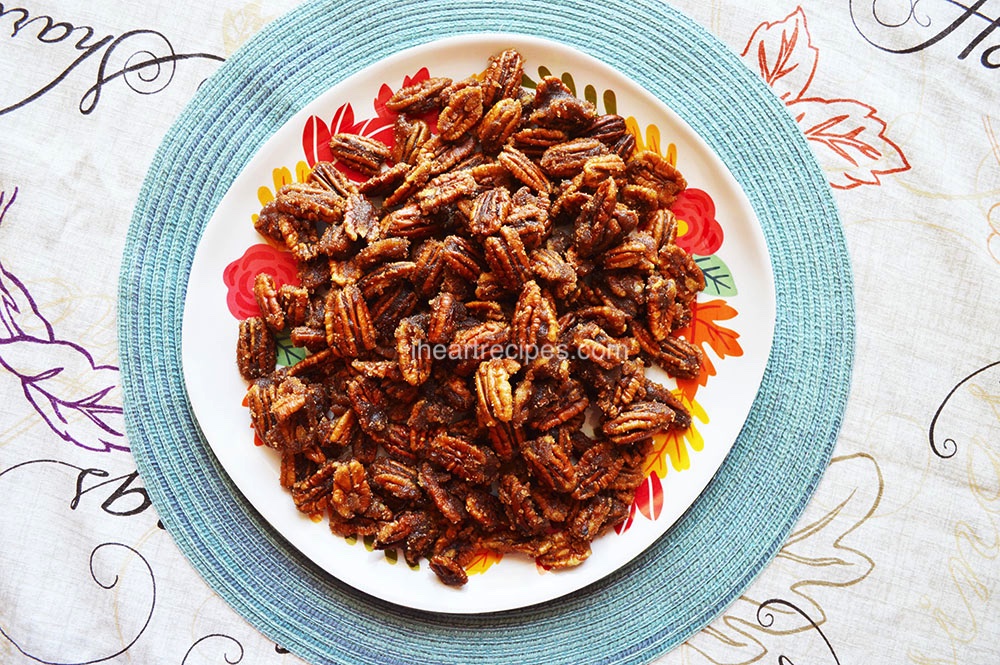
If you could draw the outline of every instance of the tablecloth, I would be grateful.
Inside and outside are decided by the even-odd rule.
[[[1000,1],[757,2],[677,0],[671,4],[717,37],[772,89],[802,131],[833,191],[850,252],[857,320],[853,378],[833,458],[800,520],[773,560],[713,622],[655,663],[726,663],[779,662],[994,663],[1000,656],[1000,342],[1000,145],[996,136]],[[144,177],[162,139],[204,82],[246,41],[297,2],[47,3],[0,3],[0,396],[0,661],[7,663],[292,663],[303,661],[253,627],[204,581],[162,526],[132,457],[124,423],[118,352],[118,281],[124,242]]]

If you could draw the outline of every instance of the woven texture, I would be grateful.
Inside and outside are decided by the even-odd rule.
[[[253,625],[285,648],[315,663],[573,663],[644,663],[685,641],[737,597],[777,552],[810,497],[830,458],[846,400],[853,354],[854,328],[850,266],[837,212],[823,176],[798,129],[781,102],[716,39],[668,6],[649,1],[592,3],[585,0],[437,3],[357,2],[310,2],[268,26],[209,78],[165,138],[150,166],[127,239],[120,281],[120,350],[128,435],[149,494],[176,543],[213,588]],[[330,85],[396,51],[450,35],[485,31],[522,33],[564,42],[626,73],[668,104],[705,139],[741,183],[761,222],[773,262],[778,311],[773,349],[761,388],[742,433],[710,487],[666,536],[625,568],[579,592],[544,605],[492,615],[448,616],[407,610],[364,595],[330,577],[293,549],[249,506],[215,460],[186,399],[181,368],[181,327],[187,278],[202,230],[229,185],[266,138],[298,109]]]

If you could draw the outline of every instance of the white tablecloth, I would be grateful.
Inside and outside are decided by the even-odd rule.
[[[663,664],[834,663],[992,664],[1000,661],[1000,47],[1000,0],[867,2],[680,0],[672,3],[716,35],[765,78],[804,131],[836,194],[853,264],[858,325],[853,385],[834,459],[795,532],[745,594],[702,632],[655,662]],[[128,449],[118,379],[116,313],[118,272],[125,235],[144,174],[163,135],[204,80],[246,39],[296,3],[231,0],[127,3],[20,0],[0,7],[0,663],[294,663],[300,661],[251,627],[205,584],[159,524]],[[159,71],[123,69],[158,57]]]

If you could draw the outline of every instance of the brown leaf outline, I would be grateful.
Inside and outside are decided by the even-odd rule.
[[[883,479],[878,463],[872,456],[863,453],[834,458],[812,500],[772,564],[768,566],[754,584],[717,619],[687,642],[685,648],[698,654],[691,662],[706,662],[715,665],[748,665],[761,659],[768,653],[768,643],[781,636],[796,635],[823,625],[827,617],[823,607],[813,596],[811,588],[833,588],[854,586],[865,579],[875,567],[873,559],[853,545],[852,534],[863,526],[875,513],[883,492]],[[783,598],[794,602],[800,611],[785,610],[782,605],[773,605],[768,609],[775,619],[765,628],[758,622],[758,611],[768,598]]]

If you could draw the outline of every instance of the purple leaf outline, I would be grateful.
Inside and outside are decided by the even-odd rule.
[[[11,372],[20,380],[25,397],[54,433],[64,440],[86,449],[103,452],[114,450],[129,451],[124,432],[122,406],[109,399],[120,378],[118,367],[110,365],[98,365],[87,350],[74,342],[58,339],[51,324],[45,319],[25,285],[0,263],[0,366]],[[5,191],[0,191],[0,226],[19,193],[16,186],[8,199]]]

